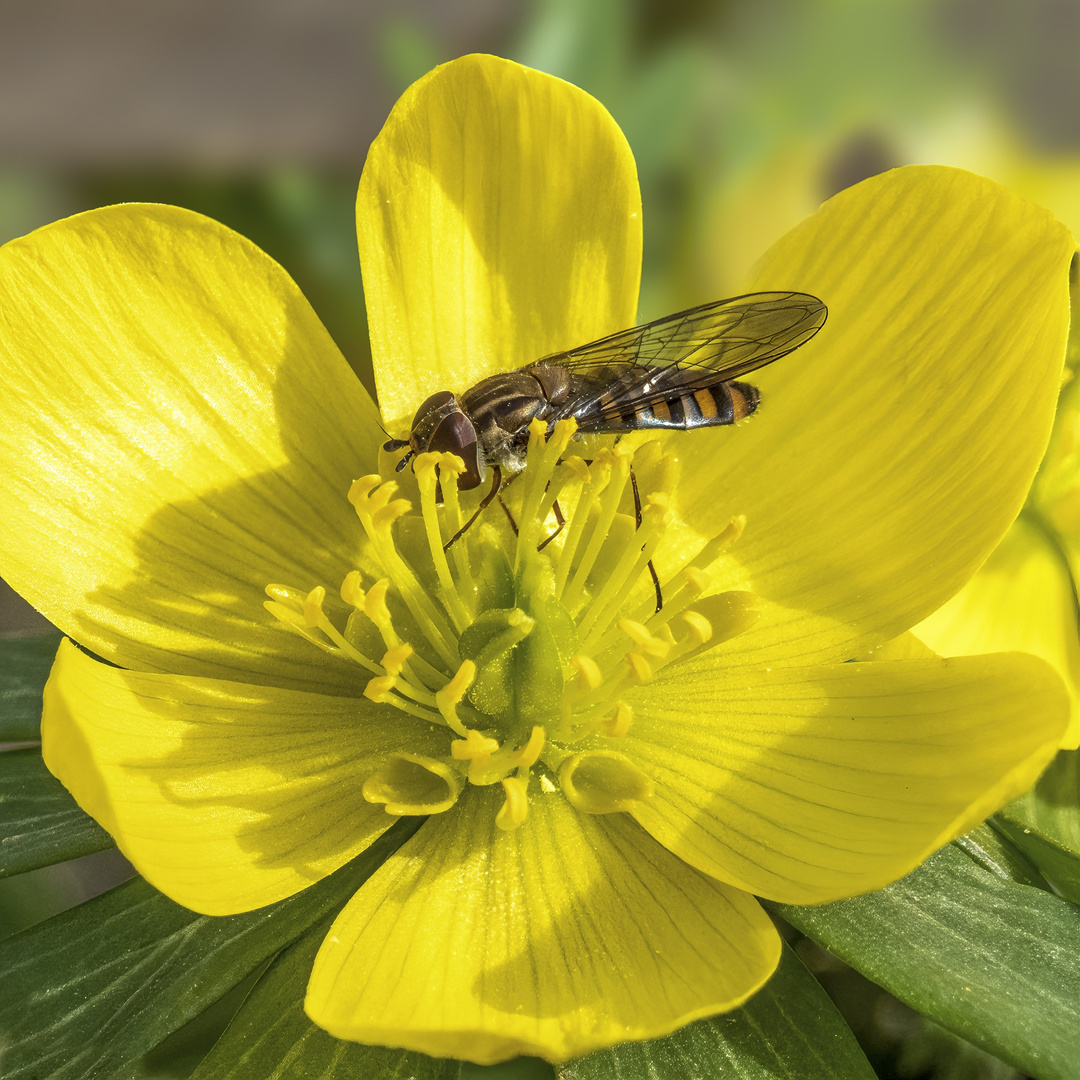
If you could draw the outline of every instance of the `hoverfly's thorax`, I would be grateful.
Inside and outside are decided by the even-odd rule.
[[[512,438],[523,435],[534,418],[545,419],[550,407],[541,383],[525,368],[495,375],[481,381],[462,396],[462,407],[472,419],[485,447],[494,450]]]

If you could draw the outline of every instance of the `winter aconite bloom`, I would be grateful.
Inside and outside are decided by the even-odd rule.
[[[985,558],[1018,510],[1047,442],[1067,331],[1069,236],[1047,213],[968,173],[923,167],[884,175],[838,196],[768,253],[751,286],[821,296],[830,321],[811,343],[760,374],[762,408],[744,425],[652,439],[574,441],[572,427],[534,432],[527,469],[505,496],[518,533],[495,503],[448,553],[442,547],[479,495],[455,491],[453,458],[423,456],[397,474],[375,408],[286,274],[243,238],[200,216],[167,206],[117,206],[40,229],[0,251],[0,458],[6,511],[0,518],[0,572],[78,642],[119,667],[64,644],[45,693],[45,761],[151,882],[184,905],[214,915],[248,910],[297,892],[362,851],[400,815],[429,816],[344,907],[323,945],[307,987],[307,1013],[335,1036],[490,1063],[524,1051],[557,1060],[622,1040],[651,1037],[742,1002],[771,975],[780,941],[752,894],[805,904],[881,887],[1029,784],[1055,749],[1068,709],[1059,678],[1041,661],[1021,655],[905,660],[875,650],[939,606]],[[359,189],[358,230],[383,424],[400,437],[422,399],[635,323],[641,238],[639,198],[630,150],[603,107],[572,86],[495,58],[471,56],[438,69],[406,92],[371,150]],[[632,462],[645,509],[636,532],[628,476]],[[651,555],[665,592],[659,615],[645,564]],[[551,542],[557,496],[568,524]]]

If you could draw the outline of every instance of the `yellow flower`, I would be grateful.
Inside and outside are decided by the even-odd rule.
[[[1075,231],[1080,225],[1080,159],[1038,153],[1024,146],[1002,121],[965,103],[943,124],[925,124],[912,132],[897,117],[877,136],[863,125],[840,124],[813,139],[792,133],[779,149],[716,189],[697,260],[704,280],[700,288],[737,290],[746,268],[759,251],[817,206],[840,160],[867,157],[883,168],[890,161],[939,161],[969,168],[993,178],[1051,210]],[[952,598],[914,628],[915,634],[939,655],[982,654],[1009,650],[1026,651],[1045,659],[1061,676],[1070,694],[1072,720],[1061,742],[1065,749],[1080,747],[1080,631],[1078,595],[1080,576],[1080,388],[1074,378],[1063,390],[1053,438],[1036,483],[1018,519],[986,562]]]
[[[396,492],[377,412],[293,284],[261,251],[212,221],[173,207],[123,205],[59,222],[0,250],[0,477],[0,572],[73,638],[117,667],[64,644],[47,687],[42,732],[45,761],[151,882],[182,904],[213,915],[248,910],[297,892],[361,852],[401,814],[432,815],[343,908],[321,949],[307,990],[307,1013],[336,1036],[488,1062],[533,1052],[555,1061],[623,1040],[652,1037],[745,1000],[774,970],[780,941],[751,893],[795,903],[823,902],[885,885],[1029,784],[1057,745],[1068,706],[1058,678],[1031,656],[846,662],[895,637],[939,605],[984,559],[1018,510],[1047,440],[1067,331],[1069,236],[1047,213],[970,174],[935,168],[899,171],[842,194],[778,244],[760,266],[754,288],[809,291],[829,304],[829,325],[797,353],[760,374],[763,407],[747,425],[576,451],[567,428],[533,440],[529,467],[506,496],[520,536],[495,506],[443,557],[443,542],[475,496],[454,497],[451,459],[421,458]],[[492,57],[467,57],[438,69],[406,92],[371,151],[359,189],[358,228],[383,421],[399,435],[423,398],[633,324],[640,257],[640,206],[632,159],[620,132],[599,104],[572,86]],[[631,456],[646,505],[638,533],[626,484]],[[567,528],[541,551],[556,496],[565,501]],[[648,554],[664,583],[664,610],[654,616]],[[440,464],[444,509],[436,507],[434,464]]]

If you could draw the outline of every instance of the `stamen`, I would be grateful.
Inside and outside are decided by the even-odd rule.
[[[555,577],[555,596],[563,598],[567,579],[576,552],[589,521],[591,512],[599,497],[608,485],[612,474],[611,455],[603,450],[587,471],[588,479],[584,481],[569,526],[566,538],[556,566]]]
[[[460,597],[444,551],[442,530],[439,525],[436,503],[436,468],[443,463],[443,458],[449,458],[464,471],[464,462],[453,454],[425,453],[415,457],[414,470],[420,491],[422,516],[429,548],[442,591],[442,598],[453,621],[455,632],[459,635],[472,619]],[[445,488],[456,487],[456,472],[451,475],[455,465],[443,466],[448,476]]]
[[[665,496],[653,495],[642,513],[642,526],[634,534],[632,543],[628,543],[619,561],[591,606],[588,616],[581,622],[580,631],[585,638],[586,648],[594,647],[596,642],[625,602],[654,554],[666,528],[668,517],[667,500]]]
[[[572,417],[557,422],[549,440],[545,440],[547,424],[535,418],[530,425],[530,435],[521,512],[522,519],[517,543],[517,563],[519,567],[525,553],[535,551],[539,541],[539,531],[550,510],[550,503],[541,514],[546,495],[550,495],[551,505],[568,478],[565,473],[553,495],[549,491],[555,466],[577,429],[577,422]]]
[[[451,754],[456,760],[467,761],[472,761],[482,758],[489,758],[498,751],[500,745],[497,740],[489,736],[484,736],[478,730],[470,729],[465,732],[464,738],[451,742]]]
[[[423,590],[408,566],[397,553],[391,531],[391,527],[401,505],[408,506],[403,499],[390,504],[384,490],[397,488],[392,480],[375,489],[370,486],[371,477],[365,477],[353,483],[349,496],[380,562],[394,583],[416,621],[443,661],[452,668],[456,663],[456,635]]]
[[[443,485],[443,495],[447,524],[447,530],[451,536],[457,536],[464,527],[465,522],[460,503],[457,478],[464,472],[464,463],[460,457],[450,454],[444,454],[444,468],[450,475],[450,482]],[[469,598],[475,598],[477,594],[477,587],[472,574],[467,542],[454,543],[452,550],[452,556],[462,592]]]
[[[603,674],[598,664],[591,657],[580,654],[571,658],[570,663],[579,673],[578,683],[581,690],[594,691],[603,683]]]
[[[613,715],[600,725],[606,734],[612,737],[620,737],[626,734],[630,727],[633,717],[632,708],[626,702],[618,701]]]
[[[630,619],[621,619],[617,624],[619,629],[629,636],[645,655],[658,658],[665,658],[670,650],[670,644],[662,638],[656,637],[642,624]]]
[[[304,638],[312,644],[329,653],[336,653],[340,651],[309,628],[301,611],[295,610],[278,601],[270,600],[264,602],[263,606],[272,615],[287,629]]]
[[[454,677],[441,689],[435,693],[435,702],[449,727],[463,737],[467,737],[468,730],[457,714],[457,708],[476,676],[476,664],[471,660],[465,660],[460,665]]]
[[[326,593],[325,587],[317,586],[308,593],[304,602],[303,609],[304,618],[307,625],[312,628],[317,627],[324,617],[322,606]]]
[[[653,669],[645,658],[638,653],[632,651],[626,654],[626,658],[633,676],[639,683],[644,683],[650,680],[653,674]]]
[[[356,609],[362,609],[365,601],[365,594],[361,584],[361,576],[359,570],[353,570],[347,574],[341,585],[339,592],[343,602]]]
[[[505,794],[505,802],[495,818],[497,827],[505,831],[511,831],[521,825],[525,821],[528,812],[527,779],[515,776],[503,778],[502,783]]]
[[[592,531],[584,554],[579,562],[569,583],[562,595],[563,604],[572,613],[580,603],[586,580],[608,535],[629,476],[630,462],[627,453],[619,453],[617,448],[610,454],[613,464],[612,478],[600,495],[600,513],[595,519],[591,519]]]
[[[403,643],[393,625],[392,616],[386,601],[390,580],[383,578],[373,584],[363,597],[362,608],[365,614],[377,628],[387,648],[392,649]],[[442,683],[446,677],[445,673],[435,668],[414,651],[409,660],[407,668],[411,681],[418,687],[429,689]]]

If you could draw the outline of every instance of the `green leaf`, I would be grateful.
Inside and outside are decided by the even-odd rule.
[[[0,878],[90,854],[114,846],[111,837],[81,809],[60,782],[48,772],[37,747],[0,753]]]
[[[1040,1080],[1075,1080],[1080,1074],[1077,1046],[1080,1016],[1080,910],[1042,889],[1013,880],[1023,861],[1004,864],[1000,840],[985,827],[942,849],[904,879],[876,893],[815,908],[766,905],[835,955],[937,1023]]]
[[[620,1045],[568,1063],[558,1070],[559,1080],[708,1080],[731,1077],[743,1080],[776,1080],[780,1078],[815,1080],[874,1080],[874,1073],[838,1010],[815,979],[786,944],[778,970],[764,988],[740,1009],[690,1025],[663,1039]]]
[[[1080,904],[1080,856],[1040,833],[1037,829],[1023,825],[1002,816],[993,821],[993,825],[1034,863],[1046,879],[1067,899],[1076,904]]]
[[[9,742],[39,739],[42,704],[42,692],[58,647],[63,635],[57,632],[46,634],[0,640],[0,742]]]
[[[1064,751],[1059,753],[1035,786],[1001,811],[999,816],[1023,826],[1029,826],[1048,840],[1080,856],[1080,751]]]
[[[364,1045],[338,1040],[312,1023],[303,1011],[304,993],[314,960],[333,919],[329,917],[316,924],[272,962],[231,1022],[228,1029],[192,1075],[191,1080],[327,1080],[332,1077],[397,1080],[459,1080],[460,1066],[458,1062],[434,1059],[418,1053]]]
[[[1036,785],[1023,796],[1007,806],[994,817],[991,823],[1031,860],[1060,893],[1074,903],[1080,903],[1080,751],[1061,752]]]
[[[0,1029],[4,1034],[3,1073],[5,1080],[89,1080],[130,1075],[121,1067],[133,1062],[222,996],[266,959],[343,905],[375,869],[419,826],[418,818],[398,823],[360,857],[298,895],[256,911],[229,917],[204,917],[180,907],[138,878],[0,943]]]

